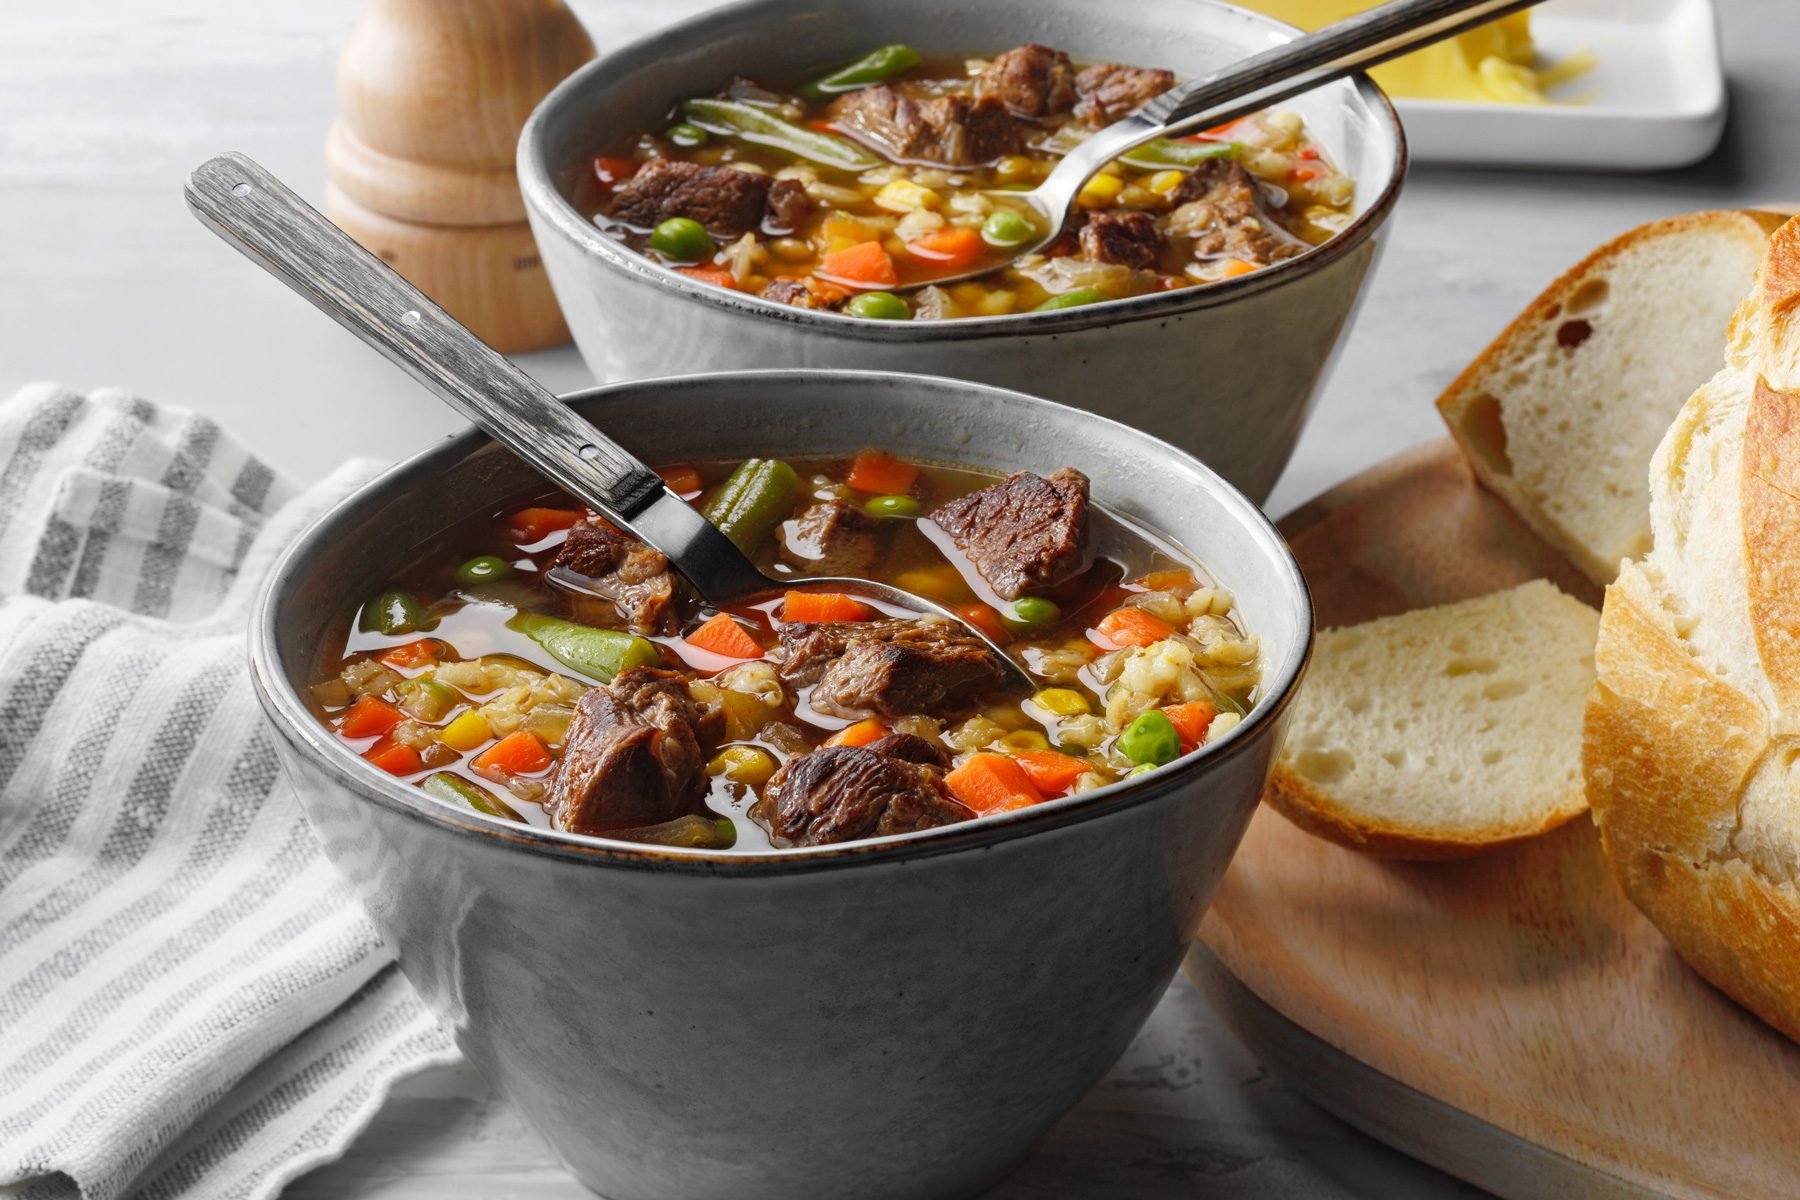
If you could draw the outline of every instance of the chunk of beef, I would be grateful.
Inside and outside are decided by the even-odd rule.
[[[929,515],[950,536],[998,595],[1009,601],[1034,590],[1050,587],[1085,569],[1088,532],[1088,478],[1072,468],[1062,468],[1043,478],[1030,472],[1016,472],[1002,482],[947,502]]]
[[[832,499],[812,505],[781,527],[782,558],[812,575],[863,575],[873,562],[877,547],[878,523],[859,508],[841,499]]]
[[[981,165],[1024,148],[1018,127],[1002,102],[993,98],[977,99],[962,94],[915,100],[888,86],[877,86],[846,94],[834,102],[831,112],[840,128],[901,159],[955,166]]]
[[[1006,678],[1005,671],[987,645],[950,621],[890,620],[782,626],[780,633],[783,647],[782,678],[798,685],[812,684],[809,703],[815,711],[852,720],[876,715],[890,719],[917,713],[941,718],[965,711]]]
[[[949,795],[939,765],[922,763],[878,751],[879,742],[868,747],[824,747],[789,761],[769,780],[751,814],[767,826],[773,843],[782,847],[832,844],[861,838],[913,832],[968,820],[975,815]]]
[[[648,228],[675,217],[690,217],[720,236],[734,238],[762,228],[766,219],[773,228],[792,229],[805,217],[807,197],[799,181],[781,180],[728,167],[706,166],[680,160],[653,158],[615,192],[608,215],[626,224]]]
[[[1162,237],[1151,214],[1139,211],[1097,212],[1080,230],[1078,235],[1083,257],[1093,261],[1111,263],[1142,270],[1153,270],[1159,261],[1162,245]]]
[[[1242,165],[1226,159],[1214,159],[1201,164],[1187,176],[1170,196],[1177,207],[1168,215],[1166,227],[1169,235],[1193,239],[1193,252],[1204,258],[1240,258],[1254,266],[1263,266],[1292,257],[1308,247],[1284,228],[1262,207],[1256,182]]]
[[[798,307],[815,310],[833,309],[841,305],[842,300],[839,296],[825,295],[814,289],[806,278],[773,278],[763,289],[760,294],[763,298]]]
[[[576,522],[552,561],[551,568],[561,568],[577,576],[582,587],[612,602],[621,617],[635,632],[647,634],[675,633],[679,622],[674,610],[675,585],[666,556],[632,536],[595,517]]]
[[[1075,110],[1078,117],[1095,126],[1109,126],[1148,101],[1170,89],[1175,83],[1174,74],[1169,70],[1141,68],[1106,62],[1083,70],[1075,81],[1080,98]]]
[[[705,771],[706,747],[721,737],[719,714],[705,710],[687,694],[682,673],[645,667],[624,670],[607,685],[589,690],[578,703],[546,805],[555,828],[576,833],[595,833],[660,823],[693,811],[708,789]]]
[[[977,99],[997,99],[1013,113],[1027,118],[1038,119],[1067,111],[1076,103],[1075,73],[1067,53],[1029,42],[999,55],[976,78],[974,90]]]
[[[947,771],[950,765],[949,759],[944,751],[932,743],[917,735],[892,733],[869,743],[866,748],[872,751],[913,763],[937,767]]]

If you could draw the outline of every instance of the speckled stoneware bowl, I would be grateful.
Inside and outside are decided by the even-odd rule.
[[[585,1185],[614,1200],[969,1197],[1004,1175],[1115,1061],[1163,993],[1255,806],[1310,644],[1310,599],[1285,544],[1257,508],[1189,456],[1128,427],[1020,394],[935,378],[848,372],[766,372],[660,380],[583,392],[572,403],[649,463],[765,455],[840,455],[874,443],[910,456],[993,469],[1077,467],[1093,478],[1096,502],[1183,545],[1232,589],[1264,655],[1264,699],[1220,744],[1138,780],[996,818],[867,843],[739,856],[648,847],[525,827],[447,807],[362,761],[313,716],[302,697],[323,670],[317,656],[350,599],[380,587],[398,554],[534,485],[529,469],[473,432],[452,439],[375,480],[311,529],[281,563],[262,596],[252,640],[256,680],[293,780],[332,860],[355,887],[414,985],[453,1030],[465,1054],[546,1136]]]
[[[559,303],[588,366],[603,381],[742,367],[851,367],[924,372],[1021,389],[1124,421],[1195,454],[1255,500],[1266,497],[1289,457],[1372,265],[1404,171],[1404,142],[1391,105],[1367,78],[1339,82],[1282,106],[1299,111],[1339,165],[1357,180],[1356,220],[1334,240],[1283,264],[1224,283],[1057,312],[939,322],[886,322],[808,311],[696,283],[605,238],[566,198],[563,187],[600,147],[647,127],[660,127],[675,100],[711,90],[732,74],[764,75],[855,57],[876,45],[903,40],[926,52],[994,52],[1033,39],[1088,59],[1111,59],[1196,75],[1294,36],[1290,26],[1209,0],[1135,0],[1128,4],[1095,4],[1088,0],[901,0],[849,4],[817,0],[751,0],[705,14],[611,53],[576,72],[543,102],[524,129],[517,163],[530,221]]]

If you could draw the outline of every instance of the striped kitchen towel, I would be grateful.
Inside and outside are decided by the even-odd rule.
[[[450,1040],[398,974],[372,927],[325,863],[278,763],[247,674],[246,631],[250,601],[279,552],[319,513],[373,474],[373,464],[353,463],[302,492],[201,417],[109,390],[85,395],[38,385],[0,403],[0,1184],[26,1197],[267,1197],[302,1171],[337,1156],[402,1074],[455,1056]]]

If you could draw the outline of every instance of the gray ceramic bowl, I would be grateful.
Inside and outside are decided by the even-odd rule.
[[[672,104],[738,73],[764,75],[857,56],[875,45],[904,40],[927,52],[999,50],[1033,38],[1085,58],[1106,58],[1197,74],[1293,36],[1290,26],[1209,0],[1145,0],[1109,5],[1083,0],[901,0],[849,4],[818,0],[751,0],[700,16],[611,53],[576,72],[542,103],[523,131],[517,163],[531,225],[560,305],[587,363],[601,382],[737,367],[845,367],[914,371],[974,380],[1041,394],[1142,428],[1196,455],[1257,501],[1265,498],[1286,463],[1371,266],[1404,171],[1404,142],[1391,105],[1367,78],[1340,82],[1284,106],[1300,111],[1339,164],[1358,180],[1358,218],[1334,240],[1286,263],[1230,282],[1061,312],[939,322],[881,322],[793,308],[695,283],[626,249],[600,233],[565,197],[560,185],[601,146],[661,122]]]
[[[601,389],[572,398],[577,407],[650,462],[771,454],[846,454],[875,443],[918,457],[998,469],[1074,465],[1094,478],[1096,502],[1169,535],[1231,586],[1264,651],[1266,699],[1219,745],[1142,779],[999,818],[856,845],[737,856],[659,849],[522,827],[451,809],[365,764],[314,719],[302,699],[327,632],[351,598],[380,587],[395,554],[535,483],[527,467],[472,432],[452,439],[375,480],[310,530],[280,564],[262,596],[251,643],[257,683],[293,779],[331,859],[355,887],[417,989],[452,1028],[463,1051],[542,1131],[586,1185],[615,1200],[970,1196],[1003,1175],[1109,1068],[1159,1000],[1254,808],[1311,640],[1310,599],[1287,547],[1256,507],[1191,458],[1138,431],[1038,399],[948,380],[854,372],[773,372],[670,379]]]

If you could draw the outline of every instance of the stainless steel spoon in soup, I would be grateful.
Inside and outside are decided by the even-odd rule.
[[[1148,143],[1199,128],[1210,128],[1244,117],[1281,101],[1533,5],[1540,0],[1395,0],[1163,92],[1120,120],[1091,135],[1066,154],[1040,185],[1031,191],[995,193],[1019,208],[1033,210],[1039,235],[1009,251],[1014,257],[1040,251],[1060,238],[1081,188],[1108,163]],[[892,292],[947,284],[992,273],[992,262],[959,274],[935,276],[891,287]]]
[[[242,154],[226,153],[197,166],[184,187],[187,202],[200,219],[231,244],[412,375],[445,402],[560,487],[667,556],[706,601],[721,607],[799,587],[847,591],[912,613],[955,621],[990,647],[1021,689],[1035,686],[1019,665],[983,632],[940,604],[882,582],[843,576],[778,581],[762,573],[738,547],[640,460],[587,422],[313,209],[264,168]]]

